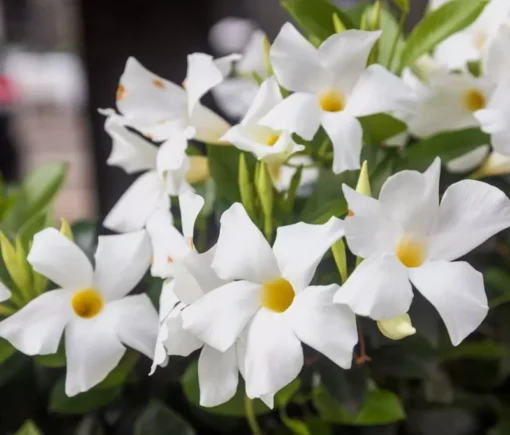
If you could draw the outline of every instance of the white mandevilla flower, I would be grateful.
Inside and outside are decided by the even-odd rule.
[[[187,75],[182,87],[164,79],[147,70],[137,61],[133,58],[128,59],[125,70],[120,80],[116,95],[117,107],[124,117],[126,124],[141,132],[156,141],[163,141],[169,139],[175,131],[186,132],[187,136],[208,143],[216,143],[229,127],[228,123],[212,111],[201,104],[200,99],[211,89],[223,81],[230,72],[233,61],[238,58],[237,54],[214,60],[211,56],[201,53],[195,53],[188,56],[188,66]]]
[[[341,367],[348,369],[351,365],[353,348],[357,341],[355,316],[347,306],[336,306],[332,304],[332,297],[338,286],[308,286],[325,251],[336,241],[343,236],[343,221],[333,218],[325,225],[312,225],[300,223],[278,229],[275,243],[272,249],[261,233],[249,218],[242,205],[236,203],[222,215],[220,233],[212,267],[219,277],[227,281],[236,280],[207,293],[182,311],[183,327],[196,335],[209,345],[222,352],[228,351],[242,336],[245,341],[244,373],[247,395],[251,398],[274,394],[297,377],[303,365],[302,342],[321,352]]]
[[[153,366],[164,364],[168,358],[167,355],[187,356],[196,350],[201,348],[198,364],[198,371],[200,391],[200,404],[207,407],[216,406],[226,402],[234,396],[237,390],[239,371],[244,378],[245,344],[244,338],[240,338],[229,348],[225,352],[221,352],[210,346],[189,331],[183,329],[181,315],[188,305],[198,300],[209,292],[226,284],[226,281],[221,280],[210,267],[215,253],[215,247],[205,253],[199,254],[193,251],[180,262],[177,268],[171,290],[174,294],[174,298],[181,301],[165,318],[160,328],[164,353],[160,353],[155,358]],[[273,407],[273,394],[260,397],[269,407]]]
[[[332,36],[322,43],[319,50],[312,46],[290,23],[286,23],[271,47],[270,56],[275,75],[281,85],[294,92],[266,115],[260,122],[278,131],[285,130],[295,132],[306,140],[312,140],[320,125],[323,126],[332,142],[334,151],[333,170],[336,174],[345,170],[359,168],[362,143],[362,127],[357,117],[384,112],[400,111],[405,112],[412,111],[413,95],[401,79],[392,74],[381,66],[376,64],[366,67],[368,57],[373,45],[382,33],[356,30],[348,30]]]
[[[507,0],[491,0],[474,23],[463,30],[454,34],[438,45],[434,52],[434,59],[440,64],[451,70],[465,69],[468,62],[482,60],[486,52],[487,48],[495,36],[498,29],[501,24],[510,18],[510,2]],[[437,0],[430,5],[434,8],[441,6],[446,1]]]
[[[292,138],[292,133],[289,131],[283,131],[275,130],[259,123],[260,119],[262,118],[283,100],[278,83],[274,77],[272,77],[263,82],[252,105],[244,118],[240,124],[233,127],[222,137],[222,140],[230,142],[238,148],[244,151],[251,152],[260,160],[263,160],[269,163],[280,163],[284,161],[292,154],[303,150],[305,146],[296,144]]]
[[[126,128],[123,118],[111,112],[105,112],[109,115],[105,123],[105,129],[112,138],[112,151],[107,161],[108,165],[120,167],[129,174],[137,172],[145,171],[127,190],[118,201],[106,217],[104,221],[104,226],[109,229],[120,232],[132,232],[143,228],[156,210],[170,210],[169,196],[176,196],[191,189],[188,182],[195,182],[207,178],[209,174],[206,156],[196,156],[188,157],[185,152],[187,145],[187,139],[183,133],[176,132],[158,148],[153,144]]]
[[[201,196],[191,192],[185,192],[179,196],[179,204],[181,213],[182,233],[173,225],[173,220],[171,214],[166,210],[158,209],[147,223],[147,228],[152,244],[153,253],[151,271],[152,276],[164,278],[169,278],[173,276],[175,265],[187,256],[190,252],[194,250],[193,238],[195,222],[204,204],[204,200]]]
[[[466,254],[496,233],[510,226],[510,201],[499,189],[479,181],[465,180],[451,185],[446,191],[440,204],[439,197],[440,160],[436,160],[424,174],[414,171],[402,171],[390,177],[383,186],[378,200],[361,195],[344,185],[344,192],[353,216],[345,220],[346,237],[350,250],[355,254],[365,259],[356,269],[335,296],[335,302],[348,304],[357,314],[379,320],[392,319],[408,312],[413,296],[411,282],[436,309],[446,324],[452,343],[456,346],[481,323],[488,311],[482,275],[465,262],[452,261]]]
[[[37,297],[19,311],[0,323],[0,335],[26,355],[43,355],[55,353],[65,330],[65,348],[67,364],[66,395],[71,396],[88,390],[99,383],[116,367],[126,350],[126,345],[152,358],[155,344],[158,321],[157,313],[146,294],[126,296],[140,280],[149,266],[150,256],[150,244],[145,231],[119,235],[99,237],[98,247],[95,256],[95,271],[85,255],[76,245],[55,229],[46,229],[36,235],[28,259],[33,268],[59,286],[58,290],[49,291]]]
[[[265,34],[259,30],[255,30],[252,35],[242,54],[242,58],[236,64],[235,69],[236,77],[228,78],[212,89],[212,93],[220,109],[227,115],[232,118],[239,119],[245,116],[252,104],[256,96],[259,89],[259,85],[255,79],[254,74],[258,75],[262,79],[267,78],[267,74],[266,67],[264,63],[264,42]]]

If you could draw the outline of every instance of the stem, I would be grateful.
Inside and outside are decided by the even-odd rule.
[[[251,400],[246,394],[244,402],[246,418],[249,426],[253,435],[262,435],[262,432],[259,425],[258,424],[254,411],[253,404],[253,400]]]
[[[273,228],[272,221],[272,216],[264,215],[264,233],[267,240],[271,245],[272,239]]]
[[[355,358],[355,364],[358,365],[362,365],[372,360],[371,359],[366,353],[366,350],[363,332],[361,326],[358,321],[358,330],[359,348],[359,352],[360,352],[359,356]]]
[[[402,13],[399,21],[397,33],[396,33],[391,49],[388,62],[387,68],[391,71],[392,71],[392,66],[396,52],[396,51],[398,44],[400,38],[403,33],[404,26],[407,18],[407,13]],[[400,70],[400,65],[398,65],[398,69]]]

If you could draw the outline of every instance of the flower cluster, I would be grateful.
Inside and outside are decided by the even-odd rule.
[[[177,356],[187,356],[199,349],[198,366],[201,405],[213,407],[234,397],[241,374],[248,398],[259,398],[272,408],[275,394],[298,376],[304,364],[303,344],[315,350],[346,370],[350,368],[358,338],[357,315],[375,320],[382,334],[396,340],[415,333],[409,311],[413,298],[413,286],[434,306],[444,322],[454,346],[462,342],[485,318],[489,308],[482,275],[467,262],[458,260],[497,233],[510,227],[510,200],[500,189],[474,179],[459,180],[440,194],[441,158],[432,158],[420,169],[394,165],[379,183],[377,199],[371,196],[368,168],[363,164],[356,190],[345,182],[339,204],[345,199],[346,209],[334,208],[321,222],[301,223],[292,208],[298,195],[309,195],[320,173],[340,174],[361,169],[365,149],[373,146],[366,120],[383,119],[406,128],[384,138],[385,145],[404,149],[409,140],[479,126],[489,142],[458,159],[447,158],[447,169],[466,172],[482,164],[486,166],[510,157],[509,72],[510,27],[503,21],[510,14],[508,1],[493,0],[473,26],[440,44],[435,52],[419,59],[411,69],[385,67],[374,61],[381,30],[342,29],[315,45],[287,22],[271,45],[257,31],[244,54],[216,58],[199,52],[189,56],[186,79],[179,85],[161,78],[130,57],[116,93],[117,111],[105,108],[105,129],[114,142],[108,163],[130,173],[143,172],[104,219],[104,227],[123,234],[100,237],[93,265],[72,241],[54,228],[36,234],[27,260],[35,271],[52,280],[56,289],[43,293],[0,324],[0,335],[29,356],[56,353],[63,334],[67,361],[66,393],[71,396],[97,386],[118,363],[128,346],[153,358],[152,372]],[[211,178],[209,159],[194,142],[205,142],[216,155],[236,148],[240,157],[237,178],[240,201],[227,204],[219,220],[219,234],[213,246],[196,248],[195,226],[206,214],[207,202],[197,184]],[[163,282],[159,317],[146,294],[127,295],[148,271]],[[318,267],[332,247],[344,283],[319,279]],[[240,122],[233,126],[199,101],[211,90]],[[347,269],[344,239],[356,262],[349,275]],[[0,285],[0,295],[8,299],[11,293]],[[470,68],[475,61],[480,71],[475,75]],[[491,161],[485,159],[491,146],[494,150]]]

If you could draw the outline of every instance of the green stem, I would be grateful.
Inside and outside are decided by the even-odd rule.
[[[498,296],[493,299],[489,302],[489,308],[492,309],[504,304],[510,301],[510,293],[505,293],[503,294]]]
[[[398,28],[397,32],[393,41],[389,56],[387,68],[391,71],[393,71],[392,67],[398,44],[400,38],[403,33],[404,27],[407,17],[407,13],[402,13],[399,21]],[[398,65],[398,69],[400,70],[400,65]]]
[[[271,245],[272,239],[273,227],[272,216],[270,215],[264,215],[264,233],[267,240]]]
[[[246,418],[251,430],[252,434],[255,435],[262,435],[262,432],[259,425],[258,424],[254,411],[253,402],[246,394],[244,402]]]

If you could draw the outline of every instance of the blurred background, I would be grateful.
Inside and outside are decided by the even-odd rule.
[[[187,54],[197,51],[218,55],[241,51],[255,28],[262,28],[272,39],[288,16],[276,0],[195,0],[179,1],[157,0],[0,0],[0,171],[8,180],[15,180],[47,161],[69,161],[70,169],[65,188],[56,200],[56,215],[72,220],[105,215],[131,181],[127,175],[119,169],[106,166],[106,159],[111,149],[110,140],[103,129],[103,120],[96,109],[113,106],[116,87],[128,56],[135,56],[147,67],[163,77],[180,83],[185,75]],[[418,19],[426,5],[426,0],[415,0],[409,26]],[[340,7],[351,7],[363,2],[359,0],[337,0]],[[215,105],[211,98],[206,104]]]

